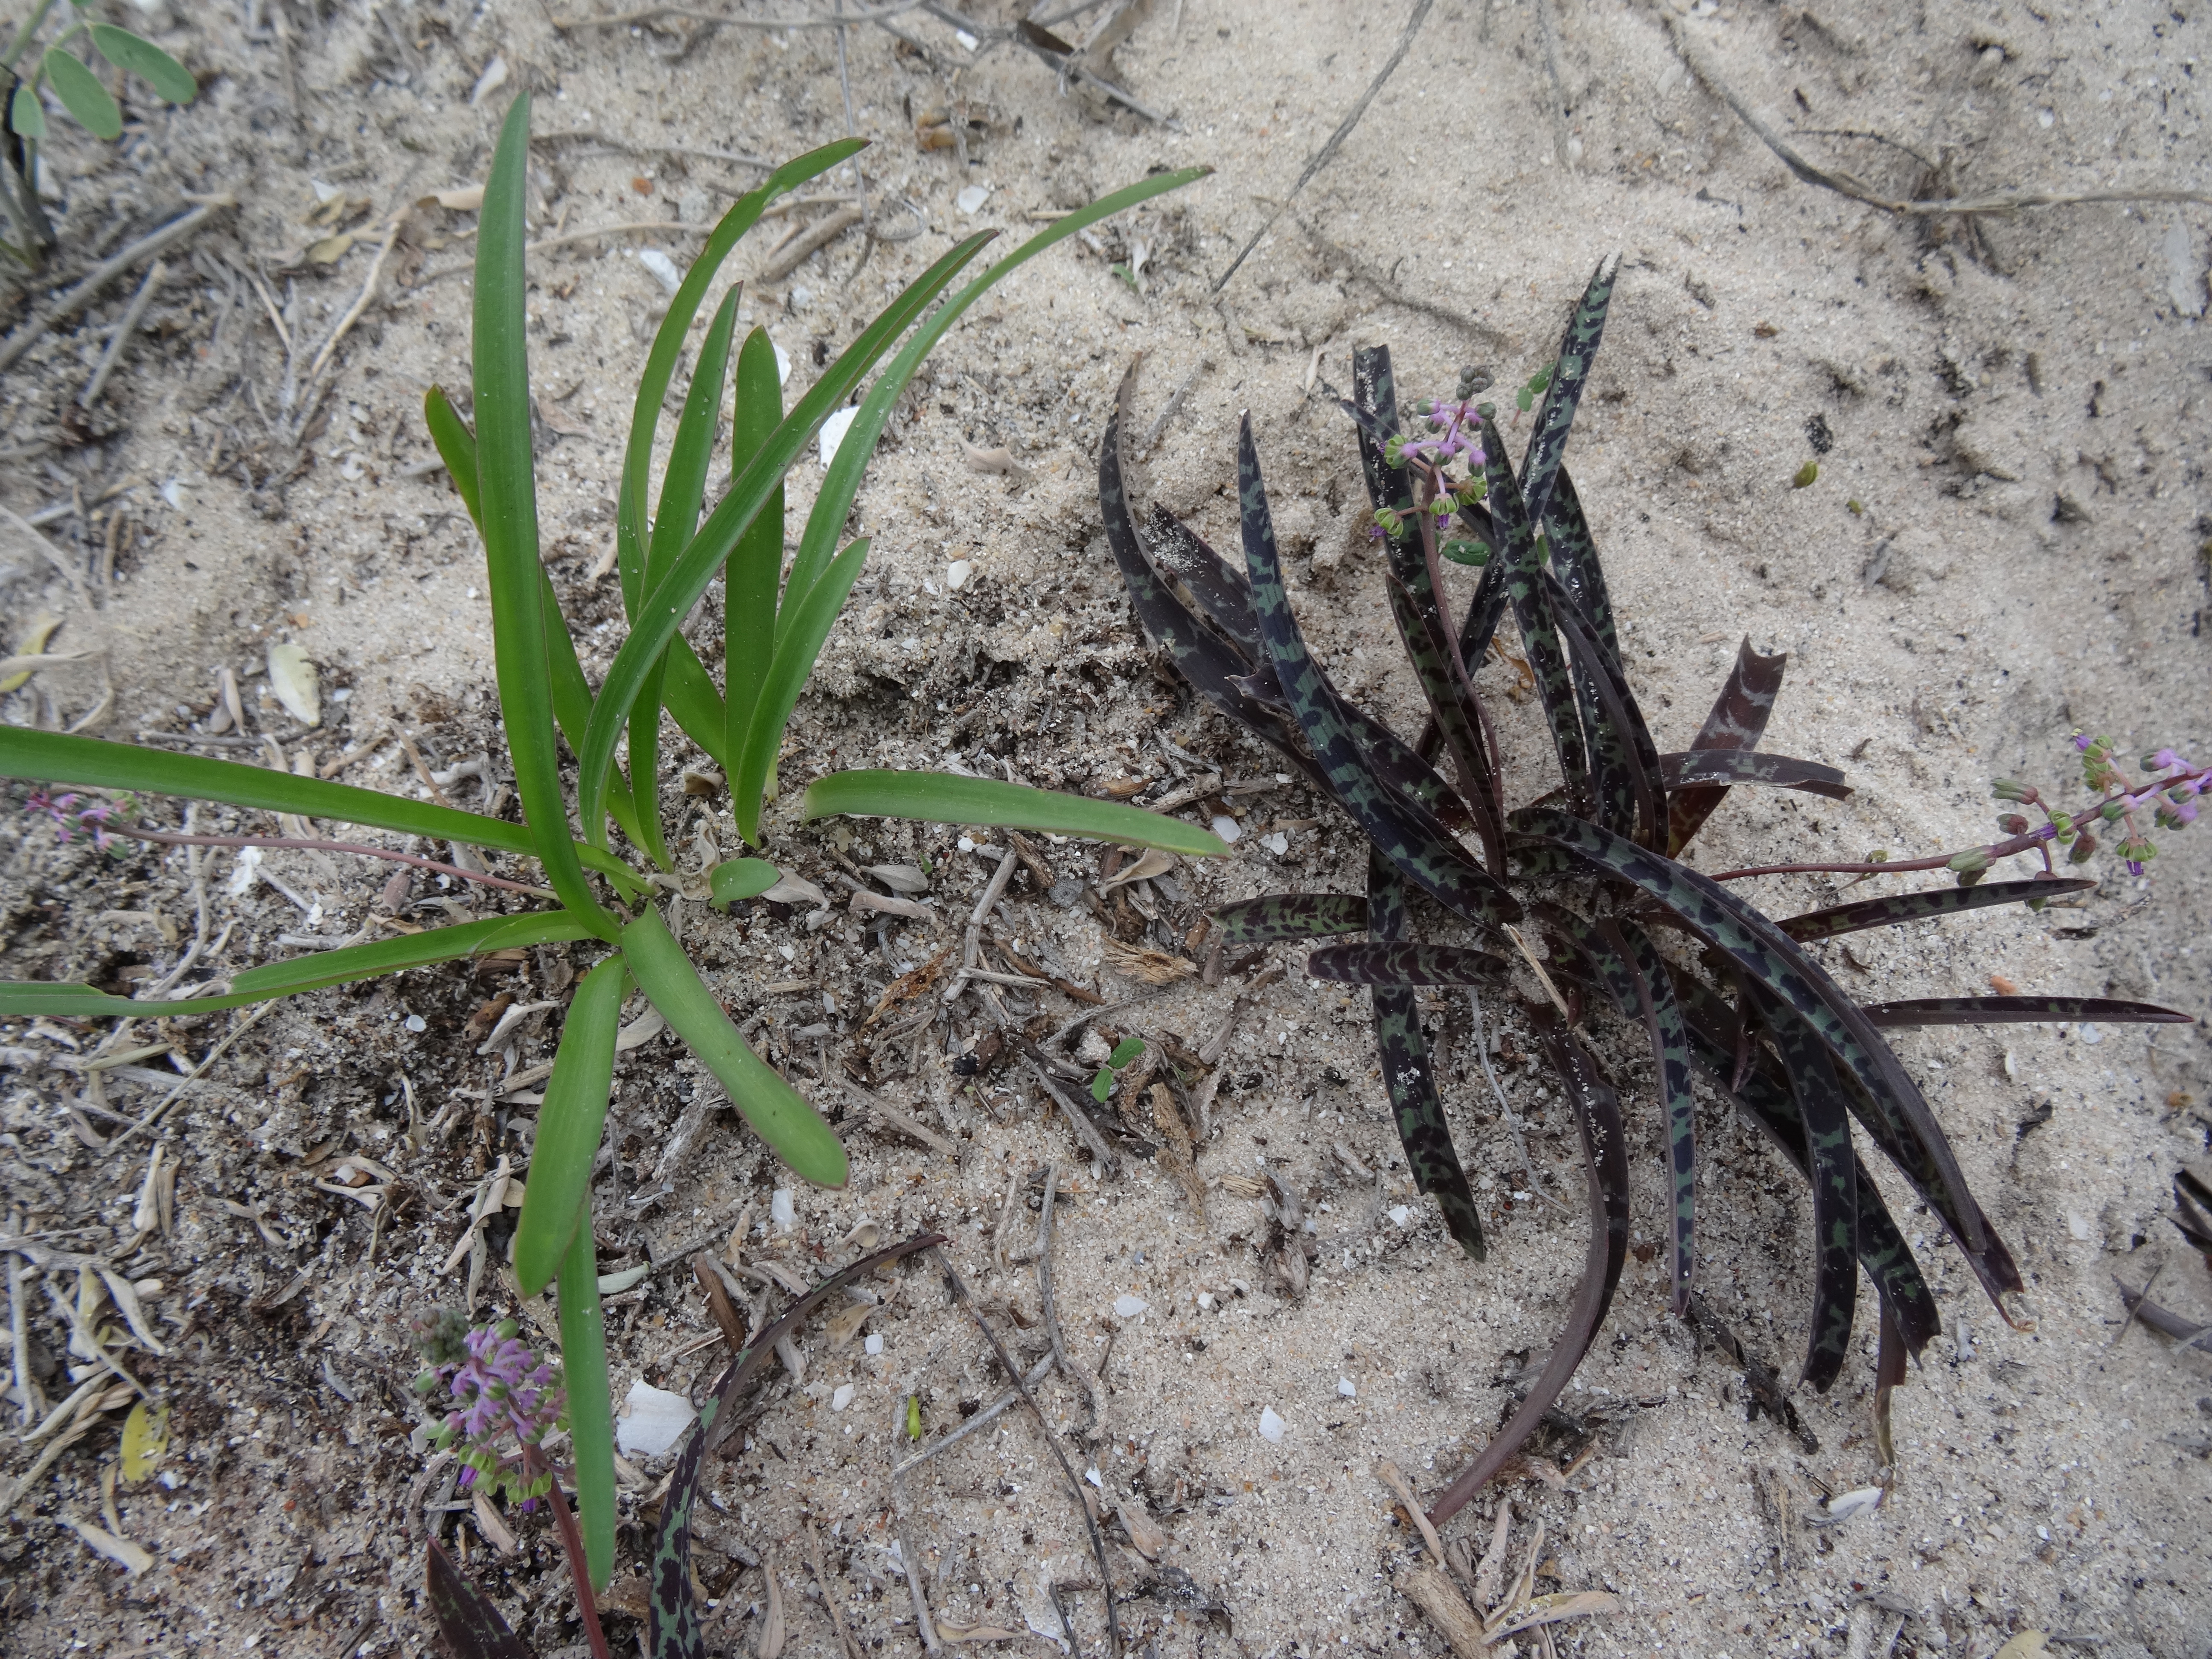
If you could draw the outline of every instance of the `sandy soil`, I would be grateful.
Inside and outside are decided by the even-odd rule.
[[[850,1131],[845,1194],[801,1192],[788,1230],[769,1224],[782,1182],[671,1037],[622,1060],[599,1189],[606,1268],[655,1269],[609,1320],[617,1389],[700,1382],[709,1324],[684,1261],[746,1218],[751,1259],[831,1261],[856,1220],[949,1233],[953,1261],[1030,1358],[1045,1346],[1031,1245],[1035,1174],[1060,1165],[1054,1289],[1071,1350],[1104,1366],[1098,1437],[1082,1389],[1040,1390],[1108,1507],[1172,1535],[1156,1565],[1109,1546],[1125,1632],[1169,1653],[1437,1653],[1437,1634],[1389,1585],[1410,1546],[1370,1470],[1394,1459],[1426,1495],[1497,1426],[1564,1317],[1584,1222],[1534,1200],[1475,1064],[1468,1010],[1438,999],[1431,1030],[1494,1241],[1471,1265],[1396,1155],[1363,1001],[1304,978],[1192,981],[1101,1021],[1194,1049],[1235,1018],[1198,1164],[1203,1213],[1166,1168],[1093,1167],[973,1001],[888,1041],[865,1023],[896,975],[952,942],[994,864],[952,832],[871,824],[800,830],[795,786],[835,765],[940,763],[1092,791],[1219,769],[1249,836],[1137,896],[1157,921],[1085,894],[1098,849],[1047,847],[995,927],[1026,958],[1117,1001],[1108,932],[1179,938],[1208,904],[1263,890],[1355,885],[1363,860],[1340,819],[1194,704],[1144,644],[1103,550],[1091,468],[1113,390],[1142,350],[1139,431],[1188,383],[1140,485],[1232,544],[1235,419],[1249,409],[1291,550],[1301,614],[1341,679],[1410,729],[1416,693],[1396,661],[1346,424],[1310,382],[1344,383],[1354,343],[1387,342],[1402,387],[1447,392],[1462,363],[1511,384],[1546,360],[1589,268],[1626,257],[1574,457],[1662,748],[1680,746],[1746,634],[1792,656],[1768,747],[1849,766],[1848,803],[1736,792],[1700,844],[1707,868],[1820,848],[1923,853],[1984,839],[1998,772],[2063,782],[2077,723],[2124,750],[2212,738],[2206,721],[2205,231],[2201,209],[2087,204],[2008,218],[1889,217],[1797,182],[1686,67],[1649,7],[1573,4],[1557,15],[1556,100],[1532,7],[1446,3],[1334,161],[1218,295],[1218,277],[1387,57],[1404,19],[1326,4],[1158,1],[1112,75],[1164,123],[1063,94],[1017,47],[970,62],[945,23],[854,31],[848,72],[872,222],[779,281],[753,283],[793,391],[908,276],[976,225],[1017,232],[1151,168],[1207,163],[1212,176],[1010,280],[938,353],[858,512],[876,552],[793,730],[770,856],[841,897],[856,866],[927,859],[939,922],[686,910],[686,937],[787,1073]],[[240,204],[169,257],[165,284],[101,400],[76,400],[128,285],[52,333],[0,382],[0,503],[42,516],[64,575],[17,537],[0,544],[9,638],[55,613],[55,648],[100,653],[8,699],[18,724],[112,702],[102,732],[205,729],[225,666],[240,676],[249,743],[410,788],[399,733],[446,769],[492,746],[489,614],[465,520],[418,416],[434,381],[465,386],[471,213],[416,208],[320,382],[313,356],[362,289],[384,226],[405,204],[480,179],[507,99],[539,96],[533,227],[664,224],[545,251],[532,265],[546,556],[594,669],[613,641],[612,505],[627,389],[665,299],[647,250],[683,261],[721,204],[777,158],[842,132],[835,36],[714,28],[557,32],[541,7],[440,3],[179,18],[161,38],[202,76],[200,100],[148,109],[118,146],[58,142],[59,283],[167,218],[187,192]],[[1891,1200],[1937,1286],[1947,1328],[1894,1406],[1900,1468],[1887,1504],[1838,1526],[1808,1524],[1816,1499],[1875,1478],[1870,1332],[1841,1382],[1796,1402],[1820,1449],[1746,1416],[1738,1372],[1665,1313],[1662,1258],[1638,1261],[1534,1473],[1487,1493],[1449,1529],[1486,1549],[1502,1503],[1540,1591],[1605,1589],[1623,1610],[1555,1629],[1557,1650],[1595,1654],[1991,1654],[2019,1632],[2100,1642],[2104,1654],[2198,1656],[2212,1633],[2205,1356],[2121,1325],[2115,1277],[2212,1316],[2212,1286],[2163,1217],[2172,1170],[2206,1148],[2204,1028],[2012,1027],[1901,1035],[2030,1286],[2022,1329],[1990,1307],[1924,1212]],[[236,1040],[161,1127],[173,1225],[141,1237],[147,1137],[94,1145],[160,1103],[172,1059],[82,1070],[93,1034],[4,1029],[6,1206],[52,1247],[104,1255],[135,1279],[165,1352],[118,1350],[173,1408],[156,1478],[122,1485],[109,1515],[155,1564],[135,1577],[93,1553],[120,1402],[21,1494],[0,1541],[0,1649],[42,1653],[419,1653],[427,1528],[467,1550],[471,1568],[542,1653],[579,1639],[557,1549],[542,1522],[497,1553],[410,1447],[405,1321],[459,1300],[444,1261],[491,1160],[526,1157],[526,1103],[480,1112],[486,998],[556,999],[568,960],[420,974],[240,1016],[142,1025],[192,1062]],[[1015,1413],[901,1480],[907,1394],[929,1434],[1002,1385],[973,1329],[924,1270],[898,1275],[879,1352],[815,1333],[744,1449],[714,1468],[698,1575],[721,1648],[752,1651],[774,1572],[793,1652],[836,1652],[801,1516],[826,1542],[828,1590],[869,1652],[918,1644],[892,1541],[919,1553],[933,1608],[1039,1653],[1059,1641],[1049,1584],[1089,1651],[1103,1602],[1081,1524],[1034,1425]],[[1731,4],[1686,24],[1762,116],[1889,195],[2204,184],[2197,8]],[[2021,988],[2151,998],[2202,1014],[2206,849],[2039,916],[2006,912],[1829,952],[1866,999]],[[56,845],[51,824],[11,813],[0,975],[141,983],[192,934],[183,856]],[[1809,1207],[1779,1160],[1709,1101],[1706,1290],[1765,1360],[1792,1374],[1810,1288]],[[228,973],[362,927],[384,871],[272,854],[273,888],[203,867]],[[1498,1053],[1546,1194],[1579,1190],[1571,1127],[1509,1021]],[[48,1398],[72,1388],[61,1297],[75,1275],[33,1273],[16,1292]],[[1660,1168],[1647,1060],[1615,1052],[1633,1109],[1638,1243],[1656,1241]],[[270,644],[295,641],[321,666],[325,719],[307,731],[267,692]],[[1287,1285],[1256,1177],[1297,1193],[1313,1224],[1310,1285]],[[1518,793],[1546,787],[1534,710],[1488,667]],[[349,1154],[396,1176],[387,1210],[332,1190]],[[919,1115],[949,1154],[890,1131],[847,1085]],[[625,1587],[661,1467],[625,1494]],[[966,115],[963,158],[923,149],[915,118]],[[1058,992],[1011,1002],[1049,1030],[1081,1011]],[[1776,914],[1835,890],[1772,879]],[[558,1025],[526,1027],[517,1060],[549,1059]],[[714,804],[679,833],[735,841]]]

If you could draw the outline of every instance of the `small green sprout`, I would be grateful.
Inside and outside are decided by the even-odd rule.
[[[1818,479],[1819,469],[1817,462],[1808,459],[1795,474],[1791,481],[1793,489],[1801,489],[1809,487]]]
[[[909,1395],[906,1401],[905,1430],[910,1439],[917,1443],[922,1438],[923,1430],[918,1395]]]
[[[1090,1087],[1093,1100],[1102,1105],[1107,1101],[1115,1077],[1143,1052],[1146,1044],[1139,1038],[1129,1037],[1122,1041],[1112,1052],[1092,1079]]]

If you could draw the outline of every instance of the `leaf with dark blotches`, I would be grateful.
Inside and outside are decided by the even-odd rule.
[[[1760,997],[1804,1127],[1812,1188],[1816,1271],[1814,1312],[1802,1380],[1822,1394],[1832,1385],[1848,1356],[1856,1291],[1856,1159],[1852,1149],[1848,1105],[1828,1049],[1804,1019],[1780,999],[1769,994]]]
[[[1266,651],[1259,635],[1248,584],[1206,542],[1164,507],[1155,501],[1148,514],[1149,552],[1155,568],[1164,576],[1181,582],[1188,590],[1204,616],[1255,664],[1266,662]]]
[[[796,1332],[821,1303],[881,1267],[944,1241],[944,1235],[926,1231],[862,1257],[811,1288],[732,1359],[681,1442],[666,1485],[647,1571],[647,1659],[707,1659],[708,1650],[691,1589],[690,1519],[705,1454],[720,1438],[716,1426],[732,1400],[773,1355],[778,1342]]]
[[[1621,263],[1617,252],[1601,259],[1565,330],[1555,365],[1537,412],[1519,481],[1528,518],[1538,524],[1545,520],[1571,425],[1602,337],[1608,307]],[[1486,452],[1492,454],[1490,446],[1495,429],[1486,431]]]
[[[1848,799],[1853,793],[1840,770],[1815,762],[1750,750],[1694,750],[1658,757],[1661,774],[1668,790],[1686,792],[1708,785],[1726,786],[1738,784],[1759,785],[1798,790],[1838,799]]]
[[[1569,653],[1582,722],[1592,759],[1593,793],[1600,809],[1600,823],[1646,847],[1657,848],[1663,830],[1664,810],[1656,752],[1641,714],[1615,660],[1601,646],[1555,575],[1547,569],[1541,575],[1554,618]]]
[[[1494,562],[1503,562],[1505,584],[1547,718],[1570,803],[1577,811],[1587,810],[1590,787],[1589,764],[1565,653],[1560,645],[1534,532],[1493,421],[1485,420],[1481,426],[1491,513],[1504,538],[1504,550]]]
[[[1430,728],[1438,732],[1456,765],[1462,800],[1470,806],[1491,868],[1501,868],[1504,859],[1503,831],[1498,817],[1495,778],[1479,711],[1425,624],[1419,600],[1395,575],[1386,573],[1384,581],[1402,644],[1431,709]]]
[[[1972,888],[1946,887],[1856,902],[1779,920],[1777,925],[1793,939],[1804,941],[2018,902],[2032,902],[2097,885],[2093,879],[2064,878],[1992,883]]]
[[[1747,635],[1740,645],[1737,660],[1691,748],[1695,750],[1752,750],[1757,747],[1782,684],[1788,654],[1764,655],[1753,650]],[[1678,857],[1705,821],[1726,797],[1726,787],[1716,786],[1680,790],[1669,799],[1668,856]]]
[[[2193,1024],[2195,1019],[2185,1012],[2145,1003],[2094,997],[1986,996],[1908,1000],[1865,1005],[1863,1011],[1869,1021],[1879,1027],[2073,1021],[2106,1021],[2113,1023]]]
[[[1918,1087],[1857,1006],[1809,955],[1764,915],[1711,878],[1558,810],[1534,808],[1512,815],[1516,830],[1541,836],[1658,900],[1688,927],[1719,948],[1746,973],[1801,1014],[1883,1111],[1919,1147],[1949,1192],[1963,1195],[1966,1187],[1954,1156]],[[1969,1250],[1983,1250],[1991,1237],[1978,1208],[1966,1198],[1957,1206],[1961,1243]]]
[[[1470,947],[1415,942],[1386,943],[1377,942],[1318,947],[1310,954],[1305,971],[1310,978],[1330,981],[1370,985],[1449,988],[1491,982],[1509,970],[1504,959],[1494,954]]]
[[[1617,1097],[1584,1052],[1566,1035],[1549,1006],[1533,1005],[1528,1016],[1575,1112],[1584,1159],[1591,1227],[1583,1273],[1566,1322],[1554,1342],[1546,1364],[1510,1420],[1490,1439],[1472,1465],[1439,1497],[1428,1512],[1431,1525],[1441,1527],[1479,1492],[1525,1443],[1559,1396],[1586,1354],[1607,1310],[1625,1262],[1629,1237],[1629,1194],[1626,1144]]]
[[[459,1659],[534,1659],[532,1650],[513,1632],[495,1604],[464,1577],[438,1540],[434,1538],[428,1546],[427,1593],[439,1631]]]
[[[1362,931],[1368,927],[1367,902],[1358,895],[1332,893],[1267,894],[1223,906],[1211,914],[1219,931],[1217,942],[1225,947],[1240,948]]]
[[[1808,1181],[1811,1179],[1805,1126],[1778,1060],[1761,1044],[1748,1073],[1736,1080],[1731,1012],[1719,996],[1687,972],[1670,969],[1686,1024],[1693,1061],[1713,1086],[1742,1109]],[[1857,1207],[1855,1226],[1859,1261],[1916,1356],[1942,1328],[1934,1297],[1874,1181],[1862,1162],[1853,1170]]]
[[[1696,1161],[1695,1102],[1690,1083],[1691,1059],[1687,1028],[1662,958],[1647,935],[1628,922],[1616,920],[1609,924],[1617,933],[1637,976],[1642,1013],[1659,1067],[1662,1100],[1667,1113],[1669,1186],[1670,1189],[1669,1273],[1674,1309],[1678,1316],[1686,1312],[1693,1273]]]
[[[1401,873],[1459,916],[1485,925],[1517,918],[1520,908],[1496,878],[1479,866],[1434,816],[1378,780],[1338,698],[1314,664],[1291,610],[1248,415],[1240,428],[1238,478],[1245,561],[1261,628],[1280,684],[1297,714],[1300,729],[1336,800]]]
[[[1419,1191],[1434,1195],[1450,1234],[1471,1258],[1483,1260],[1486,1250],[1478,1209],[1454,1147],[1421,1030],[1418,1000],[1411,989],[1379,985],[1371,991],[1372,1017],[1378,1057],[1401,1141]],[[1401,948],[1408,925],[1404,882],[1392,866],[1370,848],[1368,910],[1375,936],[1385,949]]]
[[[1624,678],[1610,595],[1591,532],[1565,465],[1560,466],[1545,519],[1545,532],[1551,549],[1553,570],[1615,669]]]

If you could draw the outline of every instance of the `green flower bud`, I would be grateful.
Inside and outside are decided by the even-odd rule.
[[[1949,860],[1948,867],[1954,872],[1964,873],[1979,872],[1989,868],[1992,861],[1986,848],[1972,848],[1957,854]]]
[[[2026,834],[2029,827],[2029,822],[2024,816],[2014,813],[1997,814],[1996,821],[2001,830],[2008,836],[2016,836]]]
[[[2033,799],[2036,793],[2033,787],[2016,780],[2002,778],[1994,781],[1991,787],[1994,798],[2000,800],[2017,802],[2026,802]]]
[[[2100,816],[2108,823],[2118,821],[2124,815],[2125,809],[2122,802],[2116,800],[2110,800],[2102,804],[2099,810]]]

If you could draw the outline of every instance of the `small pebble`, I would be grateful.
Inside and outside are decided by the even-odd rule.
[[[1352,1380],[1347,1377],[1340,1377],[1337,1386],[1337,1391],[1340,1396],[1349,1399],[1357,1397],[1357,1388]]]
[[[1242,838],[1243,831],[1234,817],[1224,813],[1212,817],[1211,827],[1214,834],[1225,843],[1233,843]]]
[[[1408,1227],[1413,1213],[1411,1206],[1400,1205],[1391,1207],[1388,1212],[1389,1218],[1401,1229]]]
[[[1115,1299],[1112,1308],[1118,1317],[1131,1320],[1147,1310],[1149,1304],[1146,1300],[1131,1294],[1124,1294]]]
[[[972,574],[974,568],[972,562],[963,559],[951,562],[947,567],[946,583],[949,591],[957,592],[963,586]]]
[[[793,1190],[789,1188],[778,1188],[772,1194],[770,1219],[779,1231],[788,1231],[795,1224],[795,1201]]]
[[[990,192],[988,187],[978,185],[970,185],[959,191],[956,198],[956,206],[963,216],[972,216],[980,210],[988,198]]]
[[[866,1355],[872,1357],[880,1356],[884,1351],[884,1339],[880,1334],[870,1334],[864,1340],[864,1350]]]
[[[418,1014],[409,1014],[403,1023],[404,1029],[411,1033],[420,1033],[427,1030],[427,1023],[423,1017]]]
[[[2085,1023],[2078,1026],[2077,1030],[2080,1040],[2086,1044],[2095,1044],[2102,1042],[2102,1033],[2093,1024]]]
[[[842,1413],[850,1404],[855,1393],[855,1386],[850,1383],[839,1385],[834,1391],[830,1401],[832,1412]]]
[[[1259,1425],[1259,1431],[1261,1437],[1271,1443],[1279,1443],[1282,1441],[1287,1425],[1270,1406],[1263,1408]]]

